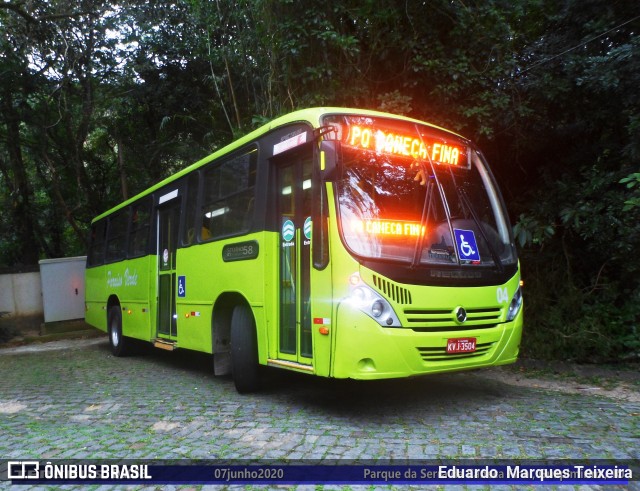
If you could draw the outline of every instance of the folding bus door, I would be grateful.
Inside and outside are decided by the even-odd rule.
[[[313,354],[311,330],[310,282],[311,268],[311,204],[312,160],[311,149],[306,151],[297,151],[278,158],[276,162],[277,212],[280,233],[279,248],[279,318],[278,341],[278,358],[311,366]]]
[[[180,200],[174,200],[158,209],[158,316],[157,333],[158,337],[173,339],[177,336],[176,289],[181,286],[176,284],[176,257],[180,216]]]

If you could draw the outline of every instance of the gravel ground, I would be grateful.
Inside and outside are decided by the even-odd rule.
[[[0,349],[0,454],[9,459],[263,459],[286,461],[420,461],[426,459],[605,459],[637,463],[640,458],[640,408],[636,380],[626,373],[613,380],[614,371],[585,375],[523,366],[429,376],[411,379],[363,382],[322,379],[275,370],[266,370],[264,389],[258,394],[238,395],[230,378],[214,378],[210,371],[210,357],[190,352],[147,350],[138,356],[121,359],[112,357],[105,337]],[[339,486],[297,487],[301,489],[353,489]],[[640,489],[636,480],[630,488]]]

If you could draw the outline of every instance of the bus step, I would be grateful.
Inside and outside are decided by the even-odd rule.
[[[313,372],[314,368],[313,366],[285,360],[269,359],[267,361],[267,365],[270,366],[280,367],[307,372]]]
[[[167,340],[166,339],[156,338],[153,342],[154,347],[166,350],[171,351],[175,350],[177,347],[176,342]]]

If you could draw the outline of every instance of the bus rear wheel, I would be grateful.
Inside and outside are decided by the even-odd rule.
[[[250,309],[247,305],[239,305],[234,308],[231,319],[231,334],[230,332],[232,374],[236,390],[240,393],[246,393],[253,392],[259,389],[259,372],[257,342],[256,329],[253,315]]]
[[[130,351],[129,340],[122,335],[122,316],[120,308],[118,305],[110,307],[108,314],[108,332],[109,342],[112,354],[117,357],[126,356]]]

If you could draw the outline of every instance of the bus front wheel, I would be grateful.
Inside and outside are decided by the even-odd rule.
[[[118,305],[110,307],[108,314],[108,332],[109,342],[112,354],[117,357],[126,356],[129,351],[128,340],[122,335],[122,316],[120,308]]]
[[[259,373],[256,329],[254,319],[250,308],[246,305],[239,305],[234,308],[231,319],[231,334],[230,332],[232,373],[236,390],[240,393],[255,392],[259,387]]]

